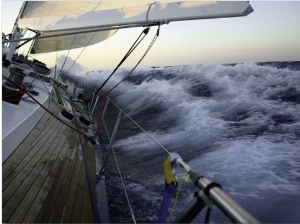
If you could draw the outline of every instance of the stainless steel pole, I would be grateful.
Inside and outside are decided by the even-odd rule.
[[[259,223],[258,221],[247,212],[239,205],[235,202],[219,187],[215,185],[215,186],[212,185],[213,182],[208,179],[202,175],[192,171],[190,171],[190,176],[192,180],[195,184],[197,186],[206,193],[207,193],[207,195],[214,203],[232,222],[239,223]],[[209,189],[207,189],[208,185],[213,186]]]

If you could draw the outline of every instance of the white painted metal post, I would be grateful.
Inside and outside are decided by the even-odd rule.
[[[17,47],[19,43],[20,37],[23,35],[18,31],[16,31],[13,35],[12,37],[14,41],[17,41],[15,42],[11,42],[10,45],[9,50],[6,56],[6,59],[10,61],[12,60],[14,54]]]

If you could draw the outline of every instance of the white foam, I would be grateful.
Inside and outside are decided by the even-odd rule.
[[[222,179],[218,181],[226,183],[226,188],[229,188],[231,194],[243,194],[248,195],[251,191],[250,195],[254,196],[258,196],[258,192],[270,191],[285,194],[300,194],[300,189],[295,179],[299,177],[300,173],[299,164],[300,166],[299,153],[300,144],[292,145],[287,142],[272,142],[274,136],[262,136],[254,139],[244,139],[228,140],[219,150],[205,154],[201,157],[189,162],[190,165],[196,170],[200,170],[211,178],[214,179]],[[263,195],[259,194],[260,198]]]
[[[263,66],[252,63],[246,63],[233,66],[213,65],[194,65],[163,68],[139,68],[130,76],[145,80],[137,85],[125,80],[116,90],[114,100],[130,115],[137,115],[141,112],[153,108],[162,108],[163,112],[153,120],[153,124],[164,122],[169,123],[170,129],[153,131],[150,134],[170,150],[180,152],[190,150],[196,158],[189,163],[196,170],[200,170],[212,178],[220,180],[233,195],[260,197],[262,192],[269,191],[280,193],[300,194],[299,181],[300,172],[299,168],[300,142],[300,103],[284,101],[284,97],[293,92],[300,94],[300,72]],[[125,150],[144,150],[156,148],[155,144],[144,134],[139,134],[126,139],[117,141],[115,145]],[[99,87],[112,71],[89,72],[87,84]],[[115,84],[130,70],[121,68],[111,79],[105,89],[109,89]],[[197,152],[205,147],[210,148],[209,152],[198,158],[204,152]],[[203,96],[199,92],[201,87],[205,87]],[[191,90],[195,91],[194,95]]]

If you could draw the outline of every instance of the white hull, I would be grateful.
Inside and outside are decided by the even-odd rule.
[[[25,95],[22,97],[29,101],[21,100],[19,105],[12,104],[2,101],[2,162],[4,162],[15,150],[22,142],[25,138],[35,126],[41,118],[45,112],[45,110],[32,100]],[[47,83],[42,82],[36,79],[32,84],[36,87],[32,90],[39,92],[39,95],[34,98],[44,106],[47,107],[49,106],[50,97],[49,93],[52,87]],[[34,79],[30,77],[25,77],[24,82],[31,83]]]

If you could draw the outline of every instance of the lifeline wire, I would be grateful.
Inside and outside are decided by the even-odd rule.
[[[121,110],[124,115],[128,118],[139,128],[149,137],[160,147],[164,150],[169,154],[170,154],[170,151],[169,151],[162,145],[153,137],[143,128],[135,121],[127,114],[122,110],[109,98],[110,101],[120,110]]]
[[[127,117],[136,125],[147,135],[157,144],[169,154],[171,153],[162,145],[157,141],[156,141],[154,137],[153,137],[144,129],[138,124],[128,115],[123,111],[122,111],[125,116]]]
[[[111,145],[111,149],[114,155],[114,157],[118,171],[121,181],[123,188],[126,198],[131,214],[132,218],[135,224],[136,222],[136,220],[131,205],[127,191],[123,180],[121,172],[116,156],[115,152],[112,146]],[[104,121],[103,120],[103,124],[104,124],[108,139],[110,142],[110,137],[108,132],[107,127]]]

